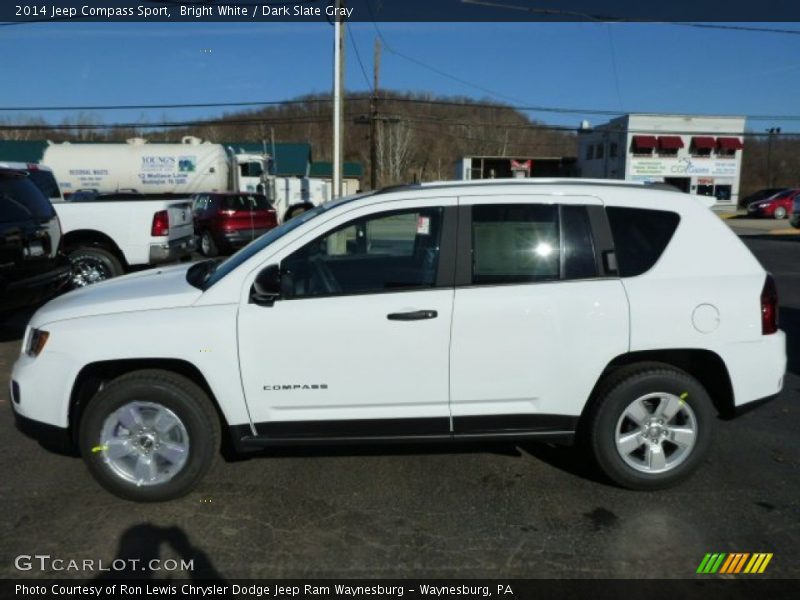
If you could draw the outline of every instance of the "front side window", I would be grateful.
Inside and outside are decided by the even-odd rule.
[[[560,279],[560,251],[558,207],[554,205],[521,204],[499,205],[475,205],[472,210],[472,246],[473,250],[472,277],[473,284],[525,283]]]
[[[284,298],[302,298],[320,296],[374,293],[431,288],[436,283],[443,212],[441,208],[426,208],[407,211],[397,211],[360,218],[323,235],[294,252],[281,263]]]

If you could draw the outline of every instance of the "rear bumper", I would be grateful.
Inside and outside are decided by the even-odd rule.
[[[737,412],[748,405],[779,394],[783,387],[787,367],[786,334],[780,330],[773,334],[761,336],[759,341],[729,345],[721,355],[727,366],[734,392],[734,404]],[[757,361],[752,357],[758,357]]]
[[[255,239],[268,232],[271,228],[259,228],[261,229],[226,230],[228,231],[223,230],[221,234],[226,243],[234,247],[238,247],[246,245]]]
[[[149,251],[149,264],[155,264],[175,261],[190,255],[196,247],[195,237],[192,235],[158,244],[151,244]]]

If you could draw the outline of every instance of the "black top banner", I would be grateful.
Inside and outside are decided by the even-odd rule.
[[[339,3],[334,0],[255,1],[251,0],[129,0],[45,0],[25,2],[3,2],[0,8],[0,21],[7,23],[68,22],[303,22],[330,21],[340,16],[348,21],[413,22],[505,22],[532,21],[555,22],[573,21],[670,22],[759,22],[800,21],[800,2],[783,0],[701,0],[681,0],[632,2],[628,0],[560,0],[343,0]]]

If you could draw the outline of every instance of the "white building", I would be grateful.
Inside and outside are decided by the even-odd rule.
[[[716,197],[718,208],[735,208],[738,201],[745,117],[638,114],[628,114],[594,128],[583,126],[578,135],[578,163],[581,177],[617,179],[632,181],[665,182],[687,192]]]

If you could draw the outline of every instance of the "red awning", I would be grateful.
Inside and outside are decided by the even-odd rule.
[[[719,137],[717,140],[717,144],[720,150],[730,150],[734,151],[743,149],[743,143],[739,138]]]
[[[716,147],[716,141],[714,137],[706,136],[696,136],[692,138],[691,145],[696,149],[711,150]]]
[[[676,150],[684,147],[684,144],[680,136],[658,136],[658,145],[659,149],[664,150]]]
[[[657,146],[657,140],[655,136],[639,135],[633,135],[633,145],[636,150],[643,150],[650,151]]]

